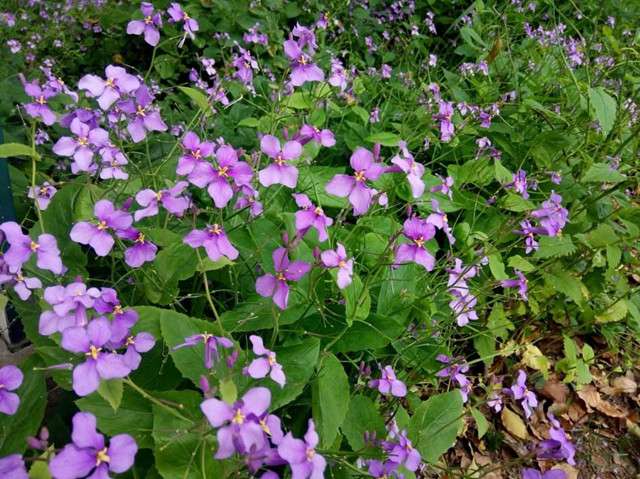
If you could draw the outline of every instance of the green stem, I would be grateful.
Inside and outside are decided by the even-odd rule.
[[[192,420],[184,416],[173,408],[147,393],[147,392],[138,386],[129,378],[124,378],[123,382],[133,389],[146,399],[158,406],[164,409],[171,414],[176,417],[184,421],[193,422]]]

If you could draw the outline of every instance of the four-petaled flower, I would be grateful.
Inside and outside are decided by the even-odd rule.
[[[144,38],[147,43],[152,46],[155,46],[159,43],[160,35],[158,28],[162,27],[162,21],[161,14],[154,12],[154,8],[152,4],[148,2],[142,2],[140,9],[144,17],[143,20],[134,20],[129,22],[127,26],[127,34],[138,35],[144,34]]]
[[[246,371],[249,376],[253,378],[263,378],[269,375],[271,379],[283,387],[286,381],[282,366],[276,361],[276,353],[264,347],[263,341],[261,337],[256,335],[251,335],[249,338],[252,344],[253,353],[260,357],[253,360],[247,368]]]
[[[71,123],[70,128],[71,132],[75,134],[75,138],[63,136],[56,143],[53,147],[53,152],[60,156],[68,157],[73,156],[74,160],[71,165],[72,173],[76,174],[79,172],[94,172],[97,168],[93,161],[94,152],[101,147],[107,145],[109,141],[108,134],[103,128],[92,128],[88,125],[81,122],[78,118],[74,118]]]
[[[326,459],[315,450],[319,442],[319,437],[315,430],[315,426],[313,420],[309,418],[308,425],[308,429],[304,436],[304,440],[294,438],[291,433],[287,433],[278,446],[278,452],[281,457],[288,462],[292,470],[292,477],[296,479],[319,479],[324,477],[324,471],[326,467]]]
[[[353,207],[353,214],[357,216],[365,214],[369,209],[375,190],[366,185],[366,181],[376,181],[384,171],[384,167],[380,163],[376,162],[373,154],[365,148],[360,147],[351,155],[350,164],[355,171],[354,176],[339,174],[334,176],[324,188],[329,193],[341,197],[348,197],[349,201]]]
[[[205,230],[200,230],[194,229],[183,238],[184,243],[194,248],[200,247],[204,247],[208,257],[214,262],[220,260],[223,256],[230,260],[234,260],[239,256],[239,252],[230,242],[223,228],[217,224],[209,225]]]
[[[213,367],[215,361],[219,360],[219,354],[218,347],[220,346],[229,349],[233,348],[233,343],[230,339],[223,337],[219,337],[209,333],[203,333],[194,335],[185,338],[185,342],[177,345],[173,347],[173,351],[185,347],[193,347],[200,343],[204,343],[204,363],[206,368],[209,369]]]
[[[382,394],[388,395],[389,394],[396,397],[404,397],[407,393],[407,389],[405,384],[397,378],[393,368],[389,365],[388,365],[381,369],[381,378],[369,381],[369,387],[376,389]]]
[[[106,80],[96,75],[90,74],[84,76],[79,80],[78,85],[79,89],[88,91],[91,96],[97,98],[97,101],[102,110],[107,110],[119,99],[136,91],[140,86],[140,81],[137,77],[126,72],[124,68],[112,65],[108,65],[105,70],[105,74]]]
[[[289,289],[288,281],[299,281],[310,269],[310,264],[303,261],[296,261],[290,262],[286,248],[280,247],[273,251],[272,255],[275,274],[266,274],[258,278],[256,282],[256,290],[262,297],[272,297],[275,304],[282,310],[286,309],[288,303]]]
[[[20,225],[14,222],[5,222],[0,225],[0,231],[4,233],[6,241],[10,247],[3,255],[4,262],[9,266],[9,272],[16,273],[21,270],[23,264],[28,261],[31,255],[35,253],[37,259],[36,263],[39,268],[50,271],[58,275],[63,273],[65,269],[61,260],[60,254],[55,237],[49,234],[41,234],[36,241],[32,240],[29,236],[23,234]]]
[[[501,286],[505,288],[518,288],[518,292],[520,296],[524,301],[528,301],[527,291],[528,293],[528,281],[526,277],[521,271],[515,270],[518,279],[509,279],[501,281]]]
[[[91,246],[98,256],[105,256],[110,252],[114,245],[115,241],[110,232],[115,232],[129,228],[132,224],[133,220],[132,216],[128,213],[124,211],[116,209],[112,202],[106,200],[99,200],[94,207],[94,214],[97,220],[96,224],[84,221],[76,223],[70,232],[70,236],[73,241],[82,244]]]
[[[510,391],[514,398],[515,399],[521,401],[521,404],[525,413],[526,419],[532,416],[532,408],[536,408],[538,404],[537,398],[534,392],[530,391],[527,387],[526,383],[527,375],[523,370],[519,370],[516,382],[511,386]]]
[[[293,194],[296,203],[301,209],[295,213],[295,225],[299,235],[303,237],[310,228],[314,228],[318,233],[318,240],[322,242],[328,239],[327,227],[333,225],[333,219],[326,216],[322,208],[313,204],[306,194]]]
[[[269,157],[274,160],[269,166],[259,171],[259,180],[262,185],[266,187],[276,184],[281,184],[290,188],[295,188],[298,178],[298,169],[288,163],[299,158],[302,152],[302,145],[296,141],[288,141],[281,147],[280,141],[274,136],[270,135],[266,135],[262,137],[260,145],[262,151]]]
[[[300,86],[307,82],[322,81],[325,79],[323,71],[315,64],[310,56],[302,50],[301,46],[294,40],[289,39],[284,42],[284,49],[285,55],[291,60],[291,68],[290,81],[293,86]]]
[[[435,229],[433,225],[420,218],[415,217],[405,220],[403,227],[403,235],[412,242],[404,243],[397,248],[395,255],[395,264],[399,265],[405,263],[414,262],[422,266],[428,271],[432,271],[435,266],[435,258],[426,247],[426,243],[434,237],[435,233]]]
[[[352,283],[353,269],[353,259],[348,259],[345,247],[341,243],[337,243],[336,250],[326,250],[321,253],[321,260],[323,265],[327,268],[338,268],[337,277],[337,284],[340,289],[343,289]]]
[[[186,209],[190,206],[190,199],[181,195],[188,185],[187,181],[178,181],[172,188],[161,190],[157,192],[150,189],[145,189],[140,191],[136,194],[135,198],[138,204],[144,208],[134,213],[134,219],[137,222],[146,217],[154,216],[158,214],[158,204],[160,203],[169,212],[179,217],[183,215]]]

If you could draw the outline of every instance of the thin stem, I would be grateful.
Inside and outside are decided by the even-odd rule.
[[[152,396],[135,384],[132,380],[128,378],[124,378],[123,382],[133,389],[146,399],[169,412],[169,413],[182,420],[190,422],[194,422],[192,420],[186,417],[177,411],[173,408],[164,403],[158,399]]]

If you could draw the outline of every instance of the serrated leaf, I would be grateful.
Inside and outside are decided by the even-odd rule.
[[[585,238],[588,244],[593,248],[600,248],[617,242],[619,239],[614,229],[609,225],[605,223],[600,223],[597,228],[590,232],[585,235]]]
[[[99,385],[97,392],[103,398],[108,402],[116,413],[122,401],[123,393],[123,383],[122,379],[111,379],[109,380],[102,380]]]
[[[317,431],[318,431],[322,445],[327,448],[333,443],[338,433],[338,429],[342,424],[349,408],[350,396],[350,390],[348,378],[340,361],[333,354],[329,354],[323,358],[317,378],[312,386],[312,409]]]
[[[618,183],[626,180],[626,176],[611,167],[611,165],[604,163],[596,163],[590,167],[584,175],[582,181],[589,183]]]
[[[516,256],[511,256],[508,260],[508,265],[513,268],[519,270],[523,272],[529,272],[533,271],[537,268],[528,261],[519,255],[514,255]]]
[[[36,152],[29,146],[23,144],[13,143],[6,143],[0,145],[0,158],[9,158],[19,156],[27,156],[32,157],[39,161],[40,155]]]
[[[550,365],[549,359],[543,354],[539,348],[531,344],[527,344],[522,358],[522,362],[529,367],[536,370],[541,371],[544,373],[548,372]]]
[[[552,274],[544,275],[545,280],[557,291],[562,293],[578,304],[582,304],[584,300],[582,293],[583,289],[583,285],[581,281],[566,271],[559,271]]]
[[[575,253],[576,248],[569,235],[563,235],[554,237],[546,236],[542,236],[539,241],[539,248],[533,257],[544,259],[549,258],[566,256]]]
[[[628,307],[626,301],[620,300],[617,301],[602,313],[595,316],[596,320],[596,323],[606,323],[619,321],[625,318],[628,312]]]

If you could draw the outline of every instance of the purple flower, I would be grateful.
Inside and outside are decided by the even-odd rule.
[[[96,418],[92,413],[80,412],[72,417],[73,429],[71,437],[73,442],[67,445],[50,460],[49,469],[54,479],[75,479],[89,476],[94,479],[105,479],[109,477],[109,472],[118,474],[126,471],[133,466],[138,447],[134,439],[129,434],[119,434],[112,437],[107,447],[104,436],[96,431]]]
[[[249,208],[250,213],[252,217],[258,216],[262,213],[263,209],[262,202],[258,201],[259,195],[258,191],[249,185],[242,185],[240,188],[240,195],[237,200],[235,206],[236,209]]]
[[[452,358],[443,354],[439,354],[436,358],[438,362],[448,365],[436,373],[436,376],[442,378],[446,377],[458,384],[461,395],[464,403],[468,401],[468,396],[471,391],[471,383],[468,379],[465,374],[469,370],[469,366],[464,362],[457,364],[453,363]]]
[[[118,148],[110,144],[98,150],[102,158],[101,164],[100,175],[100,179],[110,179],[125,180],[129,177],[128,173],[121,168],[121,166],[127,165],[128,161],[125,155]]]
[[[435,211],[429,215],[426,220],[426,223],[432,225],[441,230],[443,230],[449,241],[449,243],[453,245],[456,241],[451,229],[448,223],[448,218],[446,214],[440,209],[439,203],[436,199],[432,199],[432,209]]]
[[[536,234],[547,234],[547,230],[543,228],[538,228],[533,226],[530,221],[526,220],[522,220],[520,224],[521,229],[514,232],[517,234],[523,235],[525,238],[525,253],[528,254],[532,252],[537,250],[539,246],[534,236]]]
[[[321,243],[328,239],[327,227],[333,225],[333,220],[325,215],[321,207],[316,207],[305,194],[292,194],[298,207],[303,208],[295,213],[295,225],[299,235],[303,237],[310,228],[314,228],[318,233],[318,238]]]
[[[246,371],[249,376],[253,378],[263,378],[269,375],[271,379],[277,383],[283,388],[286,381],[282,366],[276,360],[276,353],[264,347],[263,341],[261,337],[256,335],[251,335],[249,338],[252,344],[254,354],[260,357],[253,360],[247,368]]]
[[[422,179],[425,169],[423,165],[415,161],[413,156],[408,150],[405,142],[401,142],[400,147],[402,151],[402,157],[399,155],[394,156],[390,161],[399,168],[405,174],[411,188],[413,197],[416,198],[420,198],[424,192],[425,186]]]
[[[396,478],[400,479],[402,476],[397,475],[396,471],[400,465],[392,461],[388,460],[384,462],[377,460],[369,460],[368,463],[368,472],[371,477],[378,479],[387,479]]]
[[[431,239],[435,236],[435,229],[433,225],[428,223],[422,219],[414,217],[406,220],[403,226],[403,233],[405,237],[411,241],[411,243],[405,243],[400,245],[397,249],[395,255],[395,264],[398,265],[411,262],[414,262],[424,267],[428,271],[432,271],[435,266],[435,258],[428,250],[425,245]]]
[[[240,400],[231,405],[214,397],[206,400],[199,406],[213,428],[219,428],[217,432],[218,449],[215,455],[216,459],[225,459],[237,452],[242,454],[253,449],[258,451],[266,446],[265,434],[257,419],[267,411],[271,401],[271,393],[267,388],[261,387],[251,388]]]
[[[0,476],[6,479],[29,479],[22,456],[18,454],[13,454],[2,458],[0,458]]]
[[[284,42],[284,50],[285,54],[291,61],[291,68],[290,81],[293,86],[300,86],[307,82],[320,81],[324,81],[324,73],[317,65],[313,63],[312,59],[308,54],[304,53],[300,44],[294,40],[289,39]]]
[[[390,460],[398,465],[402,465],[407,469],[411,471],[416,471],[420,465],[421,461],[421,456],[417,449],[413,447],[411,442],[408,438],[405,431],[398,431],[394,423],[390,432],[390,438],[396,441],[382,441],[382,449],[388,454]]]
[[[568,210],[562,207],[562,197],[554,192],[552,192],[549,199],[542,203],[542,207],[532,212],[531,215],[539,220],[541,225],[549,236],[558,236],[568,221]]]
[[[455,290],[450,291],[454,298],[449,304],[449,306],[453,311],[455,315],[457,324],[461,327],[467,325],[471,321],[477,320],[478,316],[474,308],[477,303],[477,299],[475,295],[455,289]]]
[[[240,54],[235,56],[232,65],[237,69],[234,76],[247,86],[251,86],[253,83],[253,71],[258,69],[258,64],[249,51],[239,46]]]
[[[107,132],[101,128],[90,128],[90,126],[81,122],[78,118],[74,118],[71,123],[70,130],[75,134],[75,138],[64,136],[59,139],[53,147],[53,152],[60,156],[70,157],[73,156],[73,161],[71,167],[73,173],[83,172],[93,172],[97,169],[93,161],[94,151],[108,144],[109,140]]]
[[[306,144],[307,142],[312,140],[320,144],[325,147],[331,147],[335,145],[336,141],[333,133],[328,129],[320,129],[312,125],[304,124],[300,129],[298,135],[299,139],[302,144]]]
[[[94,303],[101,294],[97,288],[88,288],[83,282],[77,281],[64,287],[59,285],[46,288],[44,292],[44,300],[53,307],[53,311],[45,311],[40,315],[39,326],[39,333],[46,336],[50,335],[56,332],[61,332],[68,327],[86,325],[88,321],[87,314],[87,310],[94,307]]]
[[[289,288],[287,281],[298,281],[309,271],[311,267],[308,263],[301,261],[296,261],[290,262],[286,248],[280,247],[273,251],[272,255],[275,275],[268,273],[258,278],[256,282],[256,290],[262,297],[272,297],[274,302],[281,310],[285,310],[288,304]]]
[[[94,207],[94,212],[97,222],[93,223],[83,221],[75,224],[70,232],[70,236],[73,241],[82,244],[91,246],[98,256],[106,256],[113,249],[114,241],[111,232],[128,229],[132,224],[133,220],[130,214],[124,211],[116,209],[111,201],[105,200],[99,200]]]
[[[521,194],[523,199],[528,199],[529,195],[527,189],[527,176],[524,170],[520,169],[517,173],[513,174],[513,178],[512,182],[504,186],[508,188],[513,188],[517,193]]]
[[[233,342],[227,338],[215,336],[208,333],[201,333],[203,334],[198,334],[185,338],[185,342],[173,347],[173,351],[185,347],[193,347],[202,342],[204,345],[204,361],[205,367],[209,369],[213,367],[214,362],[219,359],[219,354],[218,347],[220,346],[228,349],[233,348]]]
[[[196,134],[192,132],[187,132],[182,141],[183,155],[178,159],[178,163],[176,171],[177,175],[189,175],[194,169],[196,165],[204,161],[204,158],[211,157],[214,152],[214,147],[213,143],[205,141],[201,142]]]
[[[522,272],[515,270],[518,279],[510,279],[501,281],[501,286],[505,288],[518,288],[520,297],[525,301],[529,300],[527,296],[528,286],[528,280]]]
[[[527,419],[531,417],[532,413],[532,408],[536,408],[538,404],[537,398],[535,394],[527,389],[526,383],[527,375],[523,370],[519,370],[516,382],[511,386],[510,391],[515,400],[520,400]]]
[[[451,187],[452,187],[454,183],[454,179],[450,176],[443,178],[438,175],[441,181],[441,184],[436,186],[432,187],[430,191],[433,192],[439,192],[447,196],[452,200],[452,191]]]
[[[571,465],[575,465],[575,455],[576,449],[557,419],[550,413],[547,414],[552,426],[549,431],[549,439],[540,442],[537,446],[537,455],[539,459],[565,460]]]
[[[10,272],[17,273],[21,268],[23,264],[27,262],[34,252],[37,258],[36,264],[38,268],[50,271],[56,274],[61,274],[66,270],[61,261],[60,254],[55,237],[49,234],[41,234],[36,241],[32,240],[29,236],[23,234],[20,225],[14,222],[5,222],[0,225],[0,231],[4,233],[6,242],[11,246],[3,255],[4,262],[8,265]]]
[[[50,202],[57,191],[55,187],[48,182],[45,182],[41,185],[37,185],[34,187],[30,187],[28,191],[28,198],[33,199],[37,202],[38,208],[43,211],[46,210]]]
[[[559,185],[562,181],[562,177],[560,172],[556,171],[553,171],[549,173],[550,177],[550,181],[555,184]]]
[[[275,161],[259,172],[259,180],[262,185],[266,187],[276,184],[281,184],[291,188],[295,188],[298,177],[298,171],[296,167],[287,163],[298,158],[299,158],[302,152],[302,145],[296,141],[287,141],[281,149],[280,141],[275,136],[269,135],[264,135],[261,140],[261,149],[266,155]]]
[[[352,283],[353,267],[353,259],[347,259],[346,251],[343,245],[338,242],[336,250],[327,250],[321,253],[321,260],[323,265],[327,268],[338,268],[337,277],[337,284],[340,289],[344,289]]]
[[[447,285],[450,293],[458,292],[461,294],[466,294],[470,290],[465,280],[475,277],[478,272],[478,266],[464,266],[462,260],[456,257],[454,268],[447,269],[449,276]]]
[[[291,32],[292,36],[297,39],[297,42],[300,48],[307,47],[310,53],[313,54],[318,47],[315,34],[312,29],[301,25],[298,22]]]
[[[193,248],[204,247],[211,261],[219,261],[223,256],[230,260],[235,260],[239,254],[238,250],[230,243],[224,230],[219,224],[214,224],[203,230],[199,230],[195,229],[185,236],[183,242]]]
[[[199,25],[197,21],[189,16],[187,12],[183,9],[179,3],[173,2],[168,9],[167,12],[170,16],[173,22],[183,22],[183,28],[185,32],[185,39],[188,35],[192,40],[195,38],[195,34],[193,34],[199,30]],[[180,42],[179,46],[181,46],[184,41],[184,39]]]
[[[450,141],[453,136],[454,132],[454,126],[452,122],[453,110],[453,103],[440,100],[439,103],[439,113],[433,116],[433,119],[440,122],[441,141],[446,142]]]
[[[336,175],[326,184],[325,189],[328,193],[341,197],[348,197],[349,201],[353,207],[353,214],[357,216],[364,214],[368,211],[374,194],[374,190],[366,185],[366,180],[373,181],[377,180],[384,171],[384,167],[379,163],[375,162],[374,155],[367,149],[360,147],[351,155],[350,162],[351,167],[355,170],[355,174],[352,176],[341,174]]]
[[[159,112],[152,104],[153,98],[147,87],[143,85],[135,91],[135,100],[126,100],[118,104],[118,108],[129,116],[129,121],[127,129],[133,141],[137,143],[146,138],[147,133],[153,131],[165,131],[169,128],[162,119]]]
[[[143,264],[154,260],[157,252],[157,246],[153,243],[146,239],[145,234],[134,228],[128,228],[128,229],[118,231],[118,237],[129,240],[134,242],[134,245],[127,248],[124,252],[124,258],[127,265],[134,268],[140,267]]]
[[[46,126],[52,126],[56,121],[56,115],[49,107],[47,101],[50,98],[57,95],[56,91],[48,87],[42,88],[35,79],[33,82],[25,82],[24,87],[25,93],[36,100],[34,102],[25,104],[24,108],[27,114],[33,118],[40,118]]]
[[[78,83],[78,88],[89,92],[90,96],[97,98],[97,101],[102,110],[107,110],[112,106],[114,102],[120,99],[124,96],[136,91],[140,86],[140,80],[135,76],[127,73],[124,68],[112,65],[108,65],[105,70],[105,80],[96,75],[89,74],[82,77]]]
[[[566,473],[562,470],[558,469],[552,469],[547,471],[543,473],[535,469],[530,468],[526,468],[521,470],[521,479],[566,479],[567,477]]]
[[[140,354],[150,351],[155,346],[155,338],[150,333],[142,332],[133,336],[129,336],[125,341],[126,351],[122,357],[124,363],[130,370],[136,370],[139,366],[142,358]]]
[[[216,168],[206,161],[201,161],[196,164],[189,175],[189,181],[193,184],[201,188],[207,187],[207,190],[217,208],[224,208],[232,198],[234,193],[232,186],[229,182],[232,180],[236,186],[240,186],[249,184],[254,173],[248,163],[239,160],[235,149],[227,145],[222,145],[215,153],[217,165]]]
[[[171,213],[179,217],[183,215],[186,209],[190,207],[190,201],[188,197],[180,196],[189,184],[185,181],[179,181],[170,189],[161,190],[157,193],[150,189],[146,189],[142,190],[136,194],[135,198],[138,204],[144,208],[134,213],[134,219],[137,222],[144,218],[154,216],[158,214],[158,203],[161,203],[164,208]]]
[[[115,353],[104,350],[104,346],[111,338],[112,333],[111,324],[106,317],[99,317],[89,322],[86,327],[74,326],[63,330],[61,344],[62,348],[73,353],[84,354],[86,361],[76,365],[73,371],[73,390],[80,396],[85,396],[97,390],[101,379],[123,378],[128,375],[131,371],[124,362],[122,357]]]
[[[37,277],[24,277],[21,269],[14,273],[6,272],[3,273],[0,269],[0,285],[7,283],[8,284],[12,284],[14,290],[19,297],[25,302],[31,295],[33,289],[42,289],[42,283]]]
[[[127,26],[127,34],[138,35],[144,34],[144,38],[147,43],[152,46],[155,46],[159,43],[160,35],[158,28],[162,27],[161,13],[155,13],[153,5],[147,2],[142,2],[140,8],[144,18],[143,20],[138,20],[130,21]]]
[[[296,479],[319,479],[324,477],[324,471],[326,467],[326,461],[324,457],[317,453],[315,449],[319,442],[319,437],[315,430],[315,426],[313,420],[309,419],[307,432],[304,436],[304,440],[294,438],[290,432],[286,435],[278,446],[278,453],[284,460],[288,462],[292,470],[292,477]]]
[[[23,374],[20,369],[12,365],[8,365],[0,368],[0,413],[8,415],[13,415],[17,412],[20,402],[19,396],[11,391],[13,391],[19,388],[23,381]]]
[[[402,381],[398,380],[391,366],[388,365],[381,369],[381,375],[380,379],[374,379],[369,382],[369,387],[376,389],[382,394],[386,395],[390,394],[396,397],[406,397],[407,391],[406,385]]]

